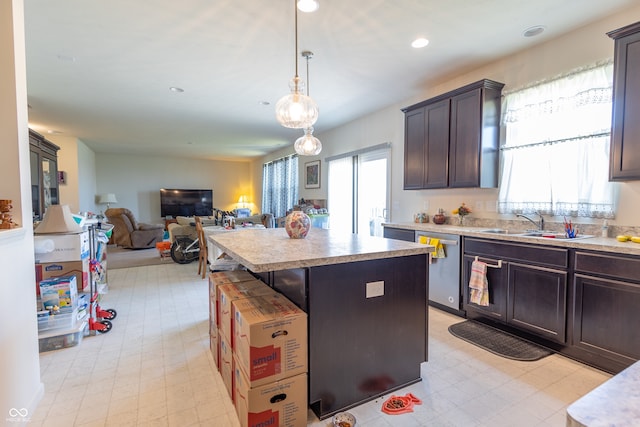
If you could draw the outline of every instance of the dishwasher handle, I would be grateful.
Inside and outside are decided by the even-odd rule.
[[[458,241],[454,240],[440,240],[440,243],[444,245],[458,245]]]

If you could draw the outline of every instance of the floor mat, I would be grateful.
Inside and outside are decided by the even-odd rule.
[[[552,351],[543,347],[477,321],[468,320],[463,322],[449,326],[448,330],[453,335],[468,342],[478,346],[497,355],[515,360],[524,361],[536,361],[553,353]]]

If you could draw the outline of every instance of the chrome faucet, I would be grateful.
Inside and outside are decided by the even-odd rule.
[[[525,215],[521,214],[516,214],[516,217],[521,217],[529,221],[535,225],[536,225],[537,229],[541,231],[544,230],[544,217],[537,210],[533,213],[539,216],[539,221],[535,221],[529,217]]]

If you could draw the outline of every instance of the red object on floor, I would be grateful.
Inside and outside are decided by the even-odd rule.
[[[413,406],[417,404],[417,405],[422,404],[422,401],[416,397],[412,393],[408,393],[404,396],[396,396],[392,395],[390,398],[383,402],[382,409],[383,412],[390,415],[394,415],[406,413],[413,412]]]

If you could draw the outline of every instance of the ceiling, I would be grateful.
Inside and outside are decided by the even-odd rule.
[[[252,159],[293,144],[303,131],[283,128],[276,121],[274,111],[277,100],[289,92],[288,83],[295,73],[295,56],[299,58],[299,75],[306,79],[306,63],[299,53],[307,49],[315,53],[309,64],[310,95],[317,101],[321,113],[315,127],[316,135],[359,117],[422,93],[430,82],[471,69],[521,49],[540,43],[633,5],[638,0],[446,0],[320,0],[320,9],[312,13],[299,13],[299,52],[294,56],[294,0],[156,0],[152,1],[94,0],[25,0],[26,63],[30,126],[44,134],[52,132],[80,139],[96,152],[166,155],[231,160]],[[523,30],[536,25],[545,25],[545,32],[534,38],[522,37]],[[431,40],[423,50],[409,47],[412,40],[420,35]],[[169,91],[170,87],[183,88],[183,93]]]

